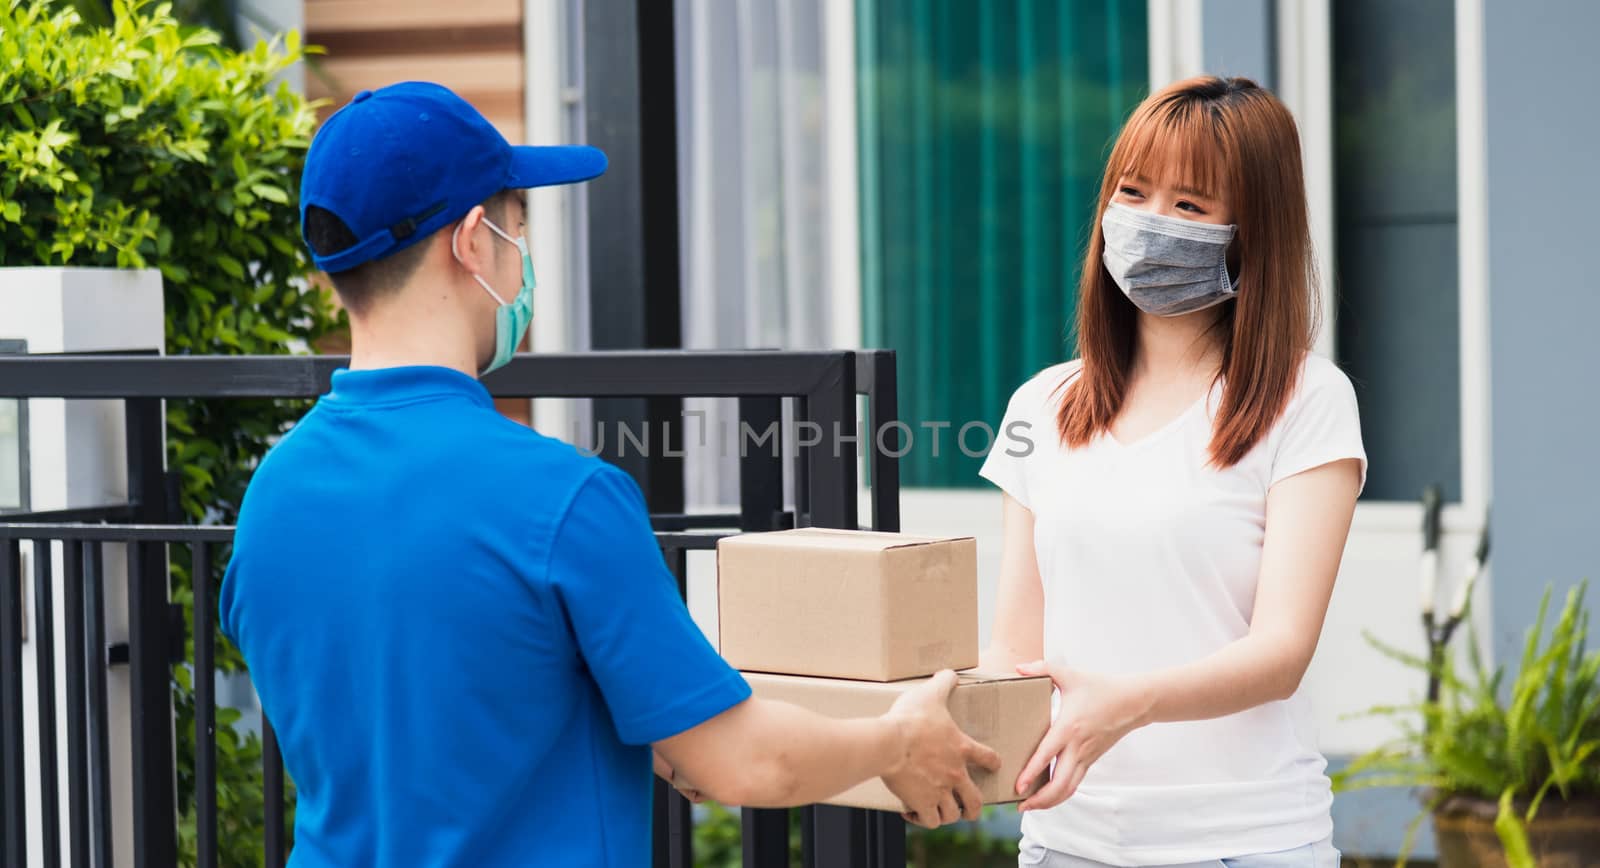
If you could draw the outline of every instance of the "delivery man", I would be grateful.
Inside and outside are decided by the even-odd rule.
[[[477,377],[508,363],[530,323],[534,273],[524,238],[524,188],[589,181],[605,171],[606,157],[591,147],[513,147],[470,105],[441,85],[411,82],[359,94],[325,123],[309,149],[301,190],[302,228],[316,265],[328,272],[351,321],[352,363],[333,375],[332,388],[262,461],[244,499],[220,604],[222,628],[242,651],[298,791],[293,866],[642,866],[649,862],[652,752],[708,798],[749,807],[811,803],[878,775],[904,801],[909,819],[930,826],[976,815],[981,803],[967,766],[997,769],[999,757],[960,732],[944,707],[956,676],[944,672],[877,719],[835,720],[752,696],[747,685],[713,650],[687,614],[656,546],[640,492],[626,473],[502,417]]]

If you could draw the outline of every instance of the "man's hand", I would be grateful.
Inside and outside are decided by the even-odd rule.
[[[670,784],[682,795],[692,803],[698,804],[706,800],[706,796],[675,771],[660,753],[652,750],[654,774]]]
[[[992,772],[1000,769],[1000,755],[961,732],[949,714],[947,701],[958,680],[954,672],[947,670],[902,695],[884,717],[897,725],[903,747],[901,757],[881,779],[904,804],[906,820],[931,829],[964,817],[973,821],[980,817],[982,798],[968,773],[969,763]]]

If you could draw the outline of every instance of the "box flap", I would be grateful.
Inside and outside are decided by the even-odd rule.
[[[821,548],[869,551],[877,551],[969,539],[973,537],[933,537],[899,533],[810,527],[778,531],[748,533],[727,537],[719,541],[719,546],[730,545],[745,546],[749,545],[794,548]]]
[[[958,670],[958,682],[962,684],[973,684],[1020,680],[1041,679],[1048,680],[1048,676],[1029,676],[1013,672],[1012,673],[989,671],[977,669]]]
[[[919,682],[926,681],[929,677],[922,677],[885,682],[851,679],[832,678],[752,671],[741,671],[741,675],[749,680],[775,684],[786,684],[798,687],[814,687],[824,684],[830,689],[899,692]],[[1007,681],[1048,680],[1048,676],[1029,676],[1013,673],[986,671],[975,668],[957,671],[958,684],[981,684]]]

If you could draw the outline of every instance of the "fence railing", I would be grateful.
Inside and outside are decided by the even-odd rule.
[[[124,401],[130,504],[24,515],[0,526],[0,849],[5,865],[27,865],[28,802],[36,798],[41,865],[62,865],[62,803],[66,809],[66,865],[104,867],[113,864],[105,664],[114,657],[104,638],[105,555],[109,546],[126,548],[133,790],[133,862],[138,868],[173,865],[178,854],[171,681],[172,649],[185,638],[168,596],[170,546],[188,546],[193,560],[197,843],[201,866],[217,863],[213,564],[231,539],[231,528],[170,525],[162,441],[161,399],[306,398],[321,395],[345,359],[332,357],[0,357],[0,397],[119,400]],[[872,529],[898,530],[898,446],[875,437],[897,418],[894,354],[887,352],[705,352],[650,351],[521,357],[484,381],[495,397],[737,397],[740,420],[758,428],[781,419],[784,399],[794,400],[794,416],[824,431],[857,433],[857,395],[867,396],[869,434],[858,442],[869,456]],[[821,443],[799,442],[793,452],[793,504],[784,503],[784,460],[776,449],[740,453],[740,512],[714,515],[659,514],[652,517],[664,556],[685,593],[688,551],[714,547],[718,534],[703,530],[766,530],[790,524],[857,528],[857,454],[824,436]],[[905,864],[904,823],[892,814],[820,806],[800,810],[805,865],[865,868]],[[38,793],[26,792],[22,649],[22,552],[32,553]],[[686,868],[693,864],[691,805],[659,780],[656,785],[654,858],[657,868]],[[789,811],[742,811],[744,865],[762,868],[789,865]],[[263,721],[266,863],[280,867],[286,858],[283,769],[269,722]],[[57,549],[62,567],[63,641],[56,642],[52,580]],[[56,672],[65,677],[66,749],[56,743]],[[63,753],[67,772],[64,793],[54,787]],[[64,668],[54,663],[57,644],[64,650]]]

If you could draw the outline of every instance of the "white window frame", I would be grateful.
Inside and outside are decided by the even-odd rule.
[[[861,294],[859,151],[857,105],[856,9],[854,0],[824,0],[824,73],[826,93],[827,153],[830,211],[829,244],[832,260],[829,278],[832,295],[830,334],[832,347],[857,348],[862,347]]]
[[[532,333],[532,350],[543,353],[569,352],[588,348],[586,196],[583,184],[538,188],[528,191],[529,238],[538,273]],[[525,141],[518,145],[581,142],[584,121],[582,91],[582,0],[523,0],[523,37]],[[582,440],[587,416],[587,401],[533,399],[533,426],[551,437]]]
[[[1456,0],[1457,155],[1458,175],[1458,248],[1460,285],[1462,457],[1463,506],[1474,516],[1483,516],[1491,496],[1491,466],[1489,296],[1487,164],[1483,0]]]

